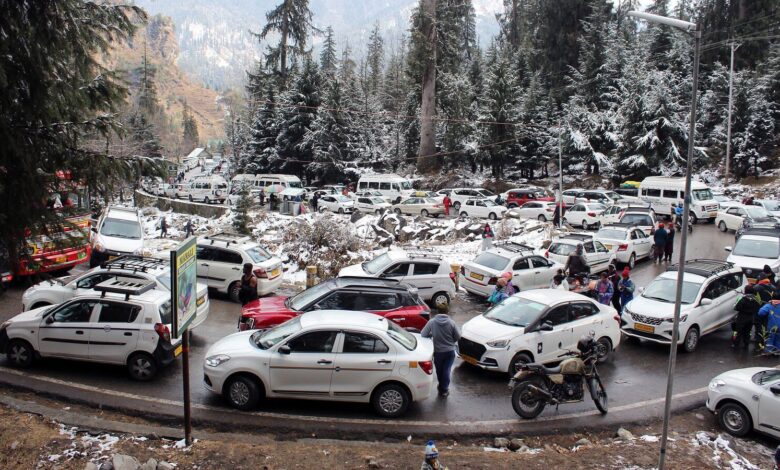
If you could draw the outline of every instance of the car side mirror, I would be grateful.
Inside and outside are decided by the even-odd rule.
[[[283,345],[278,348],[278,353],[285,355],[289,355],[291,352],[291,348],[287,345]]]
[[[553,326],[552,324],[548,322],[545,322],[541,324],[538,329],[540,331],[553,331]]]
[[[732,246],[725,246],[724,249],[727,252],[732,252],[733,248]]]
[[[387,276],[387,274],[386,273],[382,273],[377,277],[382,278],[386,278]]]
[[[780,384],[776,384],[772,386],[771,385],[770,390],[771,392],[776,395],[780,395]]]
[[[54,323],[54,319],[53,315],[51,315],[47,317],[45,321],[46,324],[50,324]]]
[[[708,298],[703,298],[700,303],[701,306],[707,306],[712,304],[712,299]]]

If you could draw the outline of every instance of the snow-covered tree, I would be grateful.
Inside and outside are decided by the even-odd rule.
[[[481,132],[481,143],[485,157],[491,169],[492,176],[496,178],[502,178],[507,165],[512,161],[512,157],[517,154],[518,146],[516,137],[516,128],[518,121],[517,107],[519,94],[513,70],[509,52],[500,48],[496,53],[495,60],[487,71],[485,78],[485,91],[481,100],[481,108],[480,121],[486,121]]]

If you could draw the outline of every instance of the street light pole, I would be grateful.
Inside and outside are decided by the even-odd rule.
[[[730,163],[731,141],[732,116],[733,96],[733,84],[734,58],[735,50],[740,46],[732,41],[730,45],[730,61],[729,84],[728,116],[727,129],[727,143],[726,154],[725,169],[724,188],[728,188],[730,173]]]
[[[561,124],[559,135],[558,147],[559,173],[559,186],[558,209],[559,219],[558,228],[561,229],[563,225],[563,219],[564,213],[562,189],[563,182],[562,171],[562,143],[563,127]]]
[[[688,153],[686,166],[685,183],[685,192],[681,233],[681,243],[679,251],[673,325],[668,368],[668,376],[664,410],[663,429],[660,448],[658,469],[663,470],[665,461],[668,439],[668,433],[670,417],[679,334],[679,328],[682,292],[685,268],[688,229],[689,223],[691,196],[692,165],[694,150],[696,110],[697,101],[701,35],[701,30],[698,24],[652,14],[632,11],[627,14],[631,16],[681,29],[692,34],[694,41],[694,50],[692,96],[689,129]]]

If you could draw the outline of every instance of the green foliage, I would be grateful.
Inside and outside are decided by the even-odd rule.
[[[246,187],[243,187],[240,192],[238,201],[234,210],[233,229],[240,234],[249,234],[250,232],[248,225],[250,221],[248,216],[248,212],[252,204],[252,200]]]
[[[184,104],[182,121],[183,129],[183,144],[186,152],[199,146],[199,134],[197,124],[187,103]]]

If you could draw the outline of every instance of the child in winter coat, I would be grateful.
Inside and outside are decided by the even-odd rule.
[[[772,300],[761,308],[758,313],[759,318],[767,317],[767,324],[766,328],[768,335],[766,343],[764,347],[764,351],[770,353],[776,353],[780,352],[780,293],[775,293]]]
[[[611,281],[610,281],[606,272],[602,272],[600,280],[597,284],[596,289],[598,296],[598,302],[605,305],[610,305],[612,297],[614,293],[613,285]]]
[[[506,278],[501,277],[497,281],[496,286],[493,292],[487,299],[488,303],[490,303],[491,307],[498,304],[508,297],[506,290],[507,282]]]
[[[745,287],[744,295],[740,298],[735,306],[735,310],[738,312],[732,323],[732,348],[736,348],[741,341],[743,348],[747,349],[750,341],[750,334],[754,321],[755,316],[758,314],[761,304],[756,295],[755,290],[751,284]]]

